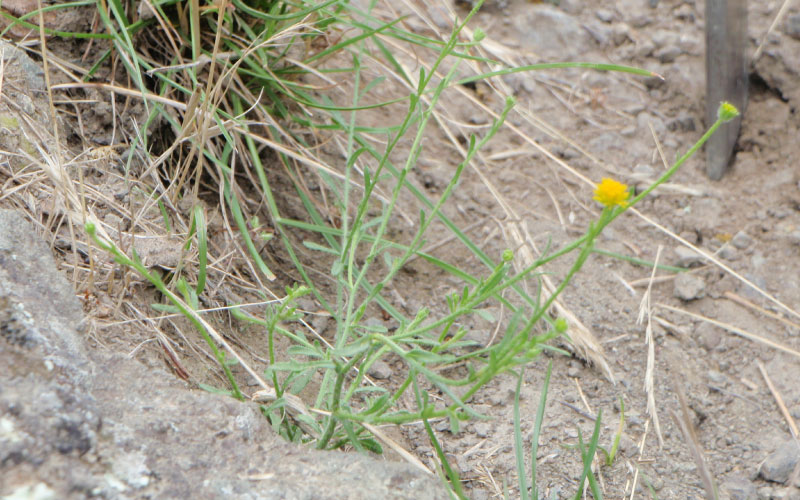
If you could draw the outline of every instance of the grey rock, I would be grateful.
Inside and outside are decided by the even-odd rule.
[[[655,171],[651,165],[645,164],[637,164],[633,170],[634,175],[649,179],[655,177]]]
[[[682,52],[688,54],[697,55],[702,52],[702,48],[700,40],[695,36],[691,34],[687,33],[682,33],[678,39],[678,46]]]
[[[79,331],[83,322],[81,307],[68,281],[56,270],[48,249],[25,220],[14,211],[0,211],[0,367],[0,499],[14,494],[29,498],[230,498],[234,499],[391,498],[448,498],[440,481],[405,464],[378,462],[367,456],[332,452],[320,453],[285,442],[274,433],[256,405],[189,388],[172,375],[121,356],[88,349]]]
[[[600,8],[600,9],[595,10],[595,15],[597,19],[603,22],[608,23],[612,22],[614,18],[614,14],[612,10],[604,9]]]
[[[689,5],[684,4],[680,6],[673,11],[673,16],[677,19],[685,22],[694,23],[696,18],[695,12],[693,8]]]
[[[667,130],[674,132],[692,132],[696,130],[696,125],[695,121],[693,117],[689,115],[682,115],[667,121],[666,126]]]
[[[739,259],[739,254],[735,248],[729,245],[725,245],[719,250],[718,255],[719,257],[725,260],[732,261]]]
[[[654,90],[662,88],[666,84],[666,80],[664,78],[660,78],[656,76],[653,76],[644,78],[644,84],[648,90]],[[649,55],[652,50],[644,55]]]
[[[612,29],[606,24],[594,22],[590,22],[585,24],[584,23],[584,28],[591,36],[595,43],[599,46],[607,46],[613,34]]]
[[[680,233],[679,236],[691,244],[696,245],[699,240],[699,236],[697,231],[693,230],[685,230]]]
[[[605,132],[591,139],[588,144],[591,150],[600,153],[606,152],[612,150],[622,150],[624,146],[624,143],[618,134],[610,132]]]
[[[674,249],[677,256],[675,263],[678,267],[691,267],[700,265],[706,260],[703,256],[690,248],[681,246]]]
[[[800,14],[794,14],[787,17],[785,23],[784,28],[784,32],[791,37],[800,40]]]
[[[584,54],[593,48],[594,44],[586,31],[576,17],[571,16],[552,6],[543,4],[536,4],[525,10],[525,15],[520,16],[514,20],[518,32],[522,34],[520,42],[523,47],[534,52],[547,59],[568,60]]]
[[[470,496],[468,497],[474,500],[488,500],[489,498],[489,493],[485,490],[480,489],[478,490],[474,490],[472,491]]]
[[[664,122],[660,118],[653,116],[649,113],[644,111],[637,115],[637,123],[640,129],[647,131],[648,135],[649,133],[651,124],[658,135],[663,135],[666,129]]]
[[[659,29],[652,33],[652,39],[655,44],[658,48],[662,48],[677,45],[678,39],[678,34],[672,30]]]
[[[772,500],[800,500],[800,489],[793,487],[787,487],[775,490],[772,496]]]
[[[616,23],[612,28],[612,39],[613,43],[617,46],[621,45],[630,39],[630,26],[625,23]]]
[[[763,183],[763,189],[767,192],[771,192],[783,186],[794,184],[795,172],[794,168],[788,167],[790,168],[785,168],[772,173],[766,176]]]
[[[378,360],[370,366],[367,372],[368,375],[376,379],[384,380],[390,378],[393,372],[390,366],[385,362],[381,360]]]
[[[758,472],[759,476],[768,481],[779,483],[785,483],[789,478],[795,467],[800,461],[800,444],[793,439],[789,439],[780,446],[777,450],[772,453],[759,465]]]
[[[44,91],[45,87],[44,72],[41,66],[34,61],[22,50],[4,41],[0,41],[0,53],[2,53],[3,62],[6,68],[16,66],[21,70],[28,88],[34,91]]]
[[[474,424],[474,429],[477,436],[481,438],[487,438],[491,433],[492,429],[492,425],[488,422],[483,421],[479,421]]]
[[[558,3],[558,8],[568,14],[577,15],[581,13],[583,9],[585,2],[581,0],[560,0]]]
[[[743,231],[740,231],[735,234],[731,240],[731,244],[738,249],[743,250],[747,248],[753,243],[753,239],[748,234]]]
[[[686,301],[696,300],[705,296],[705,282],[701,277],[687,273],[681,273],[675,278],[673,294],[676,298]]]
[[[769,486],[764,486],[757,489],[757,496],[758,500],[772,500],[774,489]]]
[[[757,493],[755,485],[745,477],[734,475],[735,476],[728,477],[722,486],[724,490],[727,490],[730,500],[751,500],[757,497]]]
[[[707,374],[709,381],[714,384],[718,387],[722,387],[726,385],[727,381],[726,377],[721,373],[715,370],[708,370]]]
[[[311,317],[311,324],[314,329],[317,333],[324,334],[330,321],[330,316],[320,314],[316,314]]]
[[[674,45],[663,47],[658,49],[654,52],[654,56],[662,63],[669,63],[675,61],[683,52],[681,48]]]
[[[641,37],[637,42],[635,49],[635,55],[639,57],[649,57],[657,48],[654,42],[650,39],[645,37]],[[648,79],[645,79],[645,83],[647,86]]]
[[[652,18],[646,15],[635,15],[629,19],[629,23],[635,28],[640,29],[638,28],[643,28],[649,25],[653,22]]]

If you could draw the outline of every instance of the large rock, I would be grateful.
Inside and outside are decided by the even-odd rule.
[[[549,5],[543,4],[531,5],[525,15],[517,17],[514,21],[517,32],[521,34],[520,41],[521,49],[526,52],[530,51],[547,60],[558,61],[570,61],[578,59],[583,60],[586,53],[594,49],[594,43],[589,34],[577,18]]]
[[[425,499],[448,498],[438,479],[404,464],[390,463],[355,454],[318,452],[286,443],[273,433],[256,406],[200,391],[192,391],[169,374],[148,368],[123,356],[88,349],[81,334],[82,310],[69,283],[55,268],[47,247],[34,233],[30,225],[16,212],[0,210],[0,471],[0,498],[66,499],[95,497],[99,498],[354,499],[392,498]]]
[[[760,477],[769,481],[780,483],[786,483],[800,461],[800,444],[792,438],[785,442],[774,452],[769,455],[765,459],[759,466],[758,472]]]

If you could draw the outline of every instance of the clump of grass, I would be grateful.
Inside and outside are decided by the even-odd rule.
[[[170,0],[153,2],[151,16],[134,21],[120,0],[97,5],[110,44],[106,53],[123,64],[149,112],[132,146],[151,158],[143,175],[153,175],[161,198],[198,200],[202,184],[217,190],[261,286],[276,279],[276,272],[265,263],[258,238],[253,238],[255,210],[244,200],[254,191],[269,217],[271,244],[280,244],[302,284],[288,286],[279,301],[258,317],[233,308],[236,318],[262,326],[268,341],[269,364],[262,379],[198,313],[200,296],[206,291],[211,259],[204,213],[195,204],[191,223],[184,234],[186,245],[198,252],[196,279],[176,274],[168,284],[147,269],[136,255],[129,256],[87,224],[89,234],[122,265],[134,268],[171,302],[165,309],[183,314],[199,329],[228,381],[231,396],[245,397],[229,367],[239,362],[262,386],[263,411],[282,436],[326,449],[350,447],[363,451],[382,451],[374,426],[420,422],[424,425],[455,495],[464,496],[456,470],[451,467],[431,428],[430,420],[445,417],[454,433],[468,418],[484,418],[468,403],[491,379],[535,360],[553,338],[567,332],[567,321],[549,316],[550,307],[593,252],[595,240],[606,226],[674,174],[728,116],[723,114],[704,137],[652,186],[631,200],[626,185],[604,180],[594,194],[604,210],[581,237],[555,251],[548,251],[516,273],[512,267],[513,251],[492,257],[483,252],[443,211],[467,166],[500,129],[515,103],[509,98],[485,133],[468,137],[463,158],[436,199],[421,191],[407,178],[420,156],[427,130],[447,90],[460,83],[518,71],[566,65],[540,65],[487,72],[464,81],[458,67],[484,39],[479,30],[468,40],[461,33],[481,2],[442,40],[426,38],[401,27],[400,19],[385,23],[374,12],[374,1],[364,11],[344,1],[303,2],[223,0],[207,4]],[[427,307],[406,315],[384,294],[405,264],[417,257],[463,281],[463,288],[446,296],[447,312],[435,317]],[[436,222],[479,258],[486,270],[467,270],[421,251]],[[481,346],[467,340],[463,319],[478,315],[493,301],[513,311],[496,343]],[[335,321],[335,334],[329,343],[295,327],[297,298],[310,293]],[[526,280],[535,281],[547,263],[563,258],[573,259],[567,274],[551,295],[527,294],[520,285]],[[283,194],[274,188],[264,149],[268,148],[294,188],[305,213],[300,218],[280,209]],[[388,387],[368,383],[366,375],[373,365],[391,355],[402,361],[405,371],[398,386]],[[377,62],[409,91],[401,98],[376,103],[372,92],[386,80],[383,76],[369,79],[364,67]],[[413,235],[401,243],[387,236],[407,196],[416,201]],[[412,74],[394,54],[390,44],[401,42],[431,53],[433,62]],[[597,499],[599,492],[590,468],[598,447],[600,416],[588,444],[578,437],[584,476]],[[367,128],[358,117],[372,109],[403,106],[405,110],[395,123]],[[316,141],[340,138],[345,164],[331,167],[316,151]],[[351,104],[342,106],[324,92],[322,81],[334,87],[345,79],[352,82]],[[153,151],[148,132],[164,122],[175,138],[164,151]],[[334,285],[327,289],[309,272],[308,250],[326,266]],[[317,175],[331,198],[327,205],[311,194],[303,179],[309,169]],[[534,433],[531,499],[536,497],[535,451],[544,408],[544,394]],[[393,332],[368,320],[379,307],[398,324]],[[315,400],[303,402],[295,396],[313,380],[319,382]],[[521,437],[517,434],[520,492],[528,491],[522,468]],[[579,64],[593,68],[650,74],[621,66]],[[276,349],[276,336],[288,338],[291,347],[284,353]],[[398,405],[407,394],[416,406],[410,409]],[[407,149],[402,163],[395,164],[400,144]],[[142,40],[151,40],[149,50],[141,51]],[[434,402],[429,393],[432,389],[443,396]],[[381,149],[375,136],[386,137]]]

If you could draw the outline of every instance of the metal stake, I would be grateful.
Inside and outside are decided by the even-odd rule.
[[[731,102],[743,113],[747,103],[748,68],[745,54],[747,37],[747,17],[746,0],[706,0],[706,122],[708,126],[717,119],[717,111],[721,101]],[[706,144],[706,174],[713,180],[719,180],[728,168],[739,133],[742,118],[740,117],[721,126]]]

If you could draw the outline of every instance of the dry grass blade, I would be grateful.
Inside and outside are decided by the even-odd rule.
[[[394,440],[390,438],[376,427],[367,423],[363,423],[364,427],[399,454],[410,463],[419,469],[430,474],[434,473],[427,467],[416,457]]]
[[[99,220],[90,209],[81,202],[81,197],[75,187],[75,182],[71,179],[65,166],[45,150],[42,145],[42,140],[29,141],[34,144],[38,150],[42,160],[35,158],[21,150],[20,152],[27,160],[41,168],[47,174],[55,189],[55,193],[63,198],[66,214],[71,223],[81,227],[88,222],[94,223],[97,228],[99,234],[110,241],[109,237]]]
[[[649,420],[645,422],[644,431],[638,447],[639,460],[641,461],[646,443],[649,426]],[[629,500],[634,500],[640,471],[639,467],[636,467],[633,478],[631,488],[631,492]]]
[[[686,315],[699,320],[707,322],[731,332],[744,338],[757,342],[793,355],[800,358],[800,351],[791,348],[779,343],[755,334],[748,332],[737,327],[677,308],[665,304],[659,303],[657,306],[671,311]]]
[[[100,90],[105,90],[126,96],[139,98],[143,100],[148,100],[169,106],[182,111],[186,111],[186,104],[181,102],[166,98],[155,94],[142,92],[136,89],[127,88],[103,83],[69,83],[65,84],[52,85],[52,90],[81,89],[94,88]]]
[[[655,402],[654,378],[655,366],[655,343],[653,337],[652,320],[653,318],[651,300],[653,283],[663,247],[660,244],[657,248],[657,252],[650,279],[650,283],[641,301],[637,323],[641,325],[646,315],[647,321],[646,328],[647,362],[644,385],[647,396],[647,412],[653,420],[654,427],[659,442],[659,446],[663,448],[664,443]]]
[[[670,412],[676,424],[681,430],[686,444],[695,461],[699,473],[706,493],[706,500],[718,500],[718,494],[715,482],[706,462],[703,451],[698,439],[690,415],[690,411],[682,388],[679,383],[675,383],[674,387],[678,397],[681,409],[680,417],[673,412]]]
[[[789,426],[791,433],[794,438],[800,437],[797,425],[786,406],[781,395],[775,387],[770,378],[763,363],[759,360],[757,363],[760,371],[784,418]]]
[[[784,324],[785,325],[795,329],[800,330],[800,324],[798,324],[788,320],[782,316],[758,306],[738,295],[732,292],[728,291],[723,294],[724,297],[741,305],[759,312],[764,315],[772,318]]]

